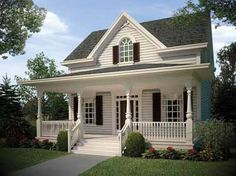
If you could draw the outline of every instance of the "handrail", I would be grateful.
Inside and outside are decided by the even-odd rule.
[[[118,131],[118,136],[120,144],[120,155],[121,157],[123,153],[125,148],[125,143],[127,138],[130,131],[130,129],[129,131],[130,127],[129,124],[125,123],[121,130]]]
[[[71,129],[70,127],[68,130],[68,152],[71,152],[71,148],[77,143],[79,139],[80,130],[79,126],[80,128],[81,123],[80,121],[76,121],[76,122],[75,126]]]

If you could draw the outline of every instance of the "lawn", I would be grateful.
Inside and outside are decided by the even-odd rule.
[[[81,176],[93,176],[97,175],[108,176],[140,176],[163,176],[161,175],[170,176],[230,176],[236,175],[236,170],[235,172],[236,164],[236,159],[232,159],[228,161],[224,162],[196,162],[192,161],[170,160],[157,159],[155,160],[149,160],[140,158],[114,157],[99,164],[93,168],[83,173]]]
[[[0,148],[0,175],[5,175],[3,174],[7,173],[20,169],[34,165],[50,159],[51,159],[68,154],[64,152],[52,151],[40,149],[24,148]]]

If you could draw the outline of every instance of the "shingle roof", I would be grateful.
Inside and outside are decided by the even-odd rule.
[[[175,27],[168,24],[171,20],[171,18],[168,18],[151,21],[140,23],[140,24],[154,36],[165,45],[168,47],[183,45],[199,43],[207,42],[209,38],[208,36],[209,28],[209,17],[205,16],[204,16],[194,24],[190,26]],[[102,37],[108,29],[104,29],[104,30],[95,31],[89,34],[87,38],[79,44],[65,60],[65,61],[70,60],[86,58]]]
[[[91,70],[78,72],[62,75],[62,77],[69,76],[86,75],[93,74],[104,73],[117,72],[122,71],[139,70],[153,68],[160,68],[176,66],[185,65],[187,64],[137,64],[135,65],[131,65],[119,67],[117,66],[113,67],[109,67],[105,68]],[[61,77],[60,75],[59,77]]]

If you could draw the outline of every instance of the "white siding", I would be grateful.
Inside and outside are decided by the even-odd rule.
[[[84,124],[84,127],[85,133],[107,134],[112,134],[112,102],[112,98],[110,93],[100,93],[96,95],[102,95],[103,97],[103,125],[90,125]]]
[[[152,95],[154,92],[158,92],[158,90],[144,90],[142,93],[142,121],[153,121],[153,116],[152,118],[153,114],[151,113],[153,113],[152,100]],[[192,103],[193,109],[193,120],[197,119],[197,94],[196,87],[193,87],[192,93],[193,99],[193,105]]]
[[[153,121],[153,114],[152,99],[152,94],[155,92],[160,92],[157,90],[143,90],[142,95],[142,121]]]

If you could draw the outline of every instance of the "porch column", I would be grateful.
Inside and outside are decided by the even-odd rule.
[[[191,97],[192,89],[192,85],[191,81],[189,81],[186,83],[187,95],[187,108],[186,119],[187,117],[186,124],[186,140],[187,144],[188,144],[192,145],[193,143],[193,132],[192,134],[193,128],[192,113],[192,104]]]
[[[73,113],[72,108],[72,95],[70,94],[68,94],[68,110],[69,114],[68,112],[69,116],[68,119],[72,121],[74,121],[72,113]]]
[[[36,135],[37,133],[37,137],[41,137],[42,135],[41,125],[42,119],[42,107],[41,105],[43,92],[39,90],[38,89],[37,94],[38,106],[37,119],[36,124],[37,130]]]
[[[79,126],[80,130],[80,136],[82,140],[84,135],[83,124],[82,109],[82,100],[81,93],[77,93],[78,101],[78,105],[77,118],[77,122],[75,123],[80,123],[80,128]]]
[[[126,119],[125,123],[129,125],[131,128],[132,122],[131,118],[132,116],[131,112],[130,97],[130,90],[126,91]]]

